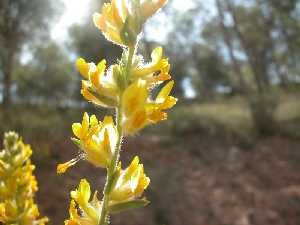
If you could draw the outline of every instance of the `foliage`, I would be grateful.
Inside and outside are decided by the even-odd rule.
[[[0,4],[0,46],[2,50],[0,56],[1,71],[3,72],[3,102],[7,107],[10,103],[11,99],[11,93],[12,75],[14,68],[13,66],[17,60],[17,55],[25,44],[42,37],[45,38],[43,35],[47,33],[51,20],[55,15],[57,13],[61,3],[58,0],[54,5],[53,1],[47,0],[3,0]]]
[[[70,99],[74,94],[76,87],[71,85],[73,80],[75,80],[73,76],[71,76],[72,68],[71,64],[68,60],[68,58],[58,45],[51,43],[46,43],[36,47],[33,53],[32,59],[25,64],[18,67],[15,72],[16,80],[18,85],[17,90],[17,99],[20,101],[33,104],[42,104],[46,102],[49,104],[58,105],[66,105],[70,103]]]

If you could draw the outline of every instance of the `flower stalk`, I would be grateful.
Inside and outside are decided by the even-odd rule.
[[[110,195],[110,188],[113,181],[117,166],[120,157],[121,145],[123,136],[122,121],[122,102],[120,102],[120,104],[116,110],[116,122],[118,137],[117,143],[115,147],[115,149],[111,163],[107,171],[107,178],[106,183],[104,188],[102,206],[99,225],[104,225],[108,224],[108,206]],[[129,47],[127,63],[126,70],[125,79],[127,84],[127,81],[130,76],[130,72],[132,64],[133,55],[134,55],[135,48],[131,47]],[[122,95],[122,93],[120,93],[120,98]]]
[[[121,169],[120,154],[123,137],[135,134],[148,125],[154,124],[166,119],[168,114],[164,111],[176,105],[177,99],[169,95],[175,81],[169,81],[161,90],[154,101],[150,98],[151,90],[156,86],[171,78],[169,72],[170,66],[167,59],[163,57],[163,52],[161,47],[154,49],[151,55],[152,61],[145,64],[141,56],[135,55],[138,37],[146,20],[165,4],[167,0],[111,0],[111,2],[103,5],[101,14],[95,13],[93,17],[94,23],[103,33],[107,39],[123,47],[124,50],[122,60],[106,69],[106,61],[102,60],[97,65],[92,62],[88,63],[82,58],[78,59],[76,63],[77,68],[83,78],[81,92],[84,98],[96,105],[114,109],[115,113],[115,122],[112,117],[106,116],[103,121],[98,120],[95,115],[90,116],[85,112],[81,123],[73,123],[72,129],[75,136],[72,140],[81,150],[80,155],[66,163],[58,165],[57,172],[63,173],[83,158],[97,167],[105,168],[107,172],[102,201],[98,201],[97,190],[91,199],[91,191],[89,183],[83,178],[76,190],[71,192],[70,218],[65,221],[65,225],[83,224],[92,225],[107,225],[109,221],[109,214],[118,213],[125,210],[137,208],[147,205],[149,201],[142,197],[144,190],[148,187],[150,180],[144,172],[144,168],[137,155],[126,169]]]

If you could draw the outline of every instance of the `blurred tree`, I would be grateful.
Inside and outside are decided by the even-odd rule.
[[[70,63],[69,58],[60,48],[59,46],[50,42],[36,47],[33,53],[32,59],[24,65],[20,65],[16,70],[17,88],[17,99],[23,103],[36,104],[46,104],[64,106],[69,104],[73,104],[72,97],[77,88],[76,82],[72,82],[75,78],[72,73],[73,64]]]
[[[194,63],[195,59],[193,57],[193,48],[199,44],[199,18],[201,14],[202,10],[202,5],[199,1],[195,1],[195,7],[190,8],[185,11],[180,10],[171,3],[176,1],[171,1],[170,5],[167,5],[165,11],[164,9],[165,16],[170,22],[170,30],[166,38],[165,48],[170,59],[171,63],[171,71],[173,79],[176,80],[177,85],[175,86],[174,91],[175,95],[180,97],[184,97],[184,89],[187,88],[183,86],[183,82],[186,78],[191,77],[191,68],[195,65]]]
[[[120,57],[122,50],[120,46],[112,44],[111,42],[107,41],[100,31],[94,25],[91,19],[90,19],[95,11],[101,8],[100,6],[106,1],[92,0],[88,14],[88,18],[81,24],[72,26],[69,31],[71,39],[70,43],[72,48],[74,49],[77,56],[85,59],[88,61],[92,61],[96,63],[103,59],[107,60],[109,64],[114,62],[113,60]]]
[[[297,9],[297,0],[282,1],[274,0],[260,1],[262,0],[255,0],[262,12],[265,22],[266,27],[268,27],[270,35],[270,40],[273,44],[273,59],[275,66],[276,71],[281,82],[282,87],[286,89],[288,87],[290,78],[293,70],[297,70],[297,61],[300,57],[299,53],[300,47],[300,18],[299,9]]]
[[[1,69],[3,72],[4,77],[3,82],[3,104],[6,108],[9,107],[11,100],[11,90],[12,75],[14,67],[14,63],[21,48],[27,41],[33,38],[37,39],[39,37],[43,34],[47,33],[48,29],[47,28],[60,5],[59,1],[41,0],[0,0],[0,46],[2,50],[1,53]]]
[[[203,45],[198,45],[193,48],[193,57],[195,61],[195,67],[199,76],[195,77],[196,78],[194,84],[198,84],[196,86],[200,97],[204,99],[212,99],[217,91],[226,87],[231,87],[228,74],[226,73],[227,69],[222,57],[215,50]]]
[[[234,47],[232,41],[232,34],[231,36],[230,31],[228,28],[225,23],[225,18],[223,6],[220,0],[216,0],[216,8],[217,8],[219,24],[224,41],[228,49],[229,55],[232,65],[233,69],[235,73],[238,78],[239,83],[239,87],[237,88],[240,93],[244,93],[247,92],[248,87],[247,86],[244,78],[238,61],[234,53]]]
[[[248,59],[248,61],[256,81],[257,89],[259,92],[263,92],[267,91],[270,87],[271,82],[268,67],[270,65],[272,52],[272,44],[269,38],[269,34],[264,22],[263,18],[259,9],[256,5],[252,6],[234,5],[230,0],[226,0],[227,9],[230,14],[233,21],[233,29],[236,33],[244,52]]]

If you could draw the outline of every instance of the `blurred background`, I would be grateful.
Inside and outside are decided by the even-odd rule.
[[[134,154],[140,155],[152,183],[146,194],[152,203],[147,207],[121,214],[112,218],[112,225],[177,225],[181,224],[200,225],[291,225],[300,224],[300,25],[300,2],[296,0],[169,0],[168,5],[151,19],[141,37],[139,52],[148,60],[153,47],[163,46],[172,66],[172,76],[177,81],[173,95],[179,98],[178,105],[170,111],[168,121],[146,129],[139,135],[126,139],[122,156],[127,164]],[[96,62],[104,58],[114,64],[122,52],[119,47],[108,42],[94,26],[91,19],[93,12],[99,11],[103,0],[0,0],[0,124],[1,138],[4,131],[13,130],[19,132],[34,149],[33,160],[37,167],[36,172],[40,188],[37,198],[42,213],[50,218],[50,224],[61,224],[68,217],[69,191],[75,188],[82,177],[86,177],[96,189],[102,190],[105,171],[94,168],[85,161],[61,176],[56,175],[56,165],[74,157],[78,151],[70,140],[72,123],[81,121],[83,111],[94,112],[101,118],[107,111],[99,109],[84,101],[80,93],[80,77],[74,66],[77,56]]]

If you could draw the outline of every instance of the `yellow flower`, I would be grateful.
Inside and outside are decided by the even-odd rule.
[[[143,165],[139,163],[139,158],[136,156],[132,161],[130,165],[125,170],[121,170],[121,168],[117,168],[120,170],[115,185],[112,190],[111,192],[110,199],[110,205],[116,204],[122,202],[133,200],[141,197],[144,191],[148,186],[150,182],[150,178],[145,175]]]
[[[70,167],[76,164],[80,159],[84,158],[91,162],[94,166],[99,167],[107,168],[109,166],[114,150],[117,140],[118,134],[112,118],[107,116],[104,118],[103,122],[99,121],[94,114],[90,118],[87,113],[84,113],[82,123],[73,123],[72,128],[73,132],[76,138],[72,140],[79,145],[83,153],[71,160],[63,164],[59,164],[57,168],[57,173],[63,173]]]
[[[71,192],[71,196],[72,200],[71,200],[69,212],[71,218],[65,221],[65,225],[98,225],[99,223],[100,216],[101,212],[101,204],[97,197],[97,192],[95,192],[93,197],[91,201],[90,202],[91,193],[90,186],[88,182],[84,179],[82,179],[77,189],[76,190]],[[78,209],[76,208],[76,204],[80,210],[80,214],[79,216]]]
[[[117,94],[117,86],[113,78],[112,70],[108,70],[105,76],[106,65],[106,61],[104,59],[96,65],[93,63],[87,63],[84,59],[80,58],[76,60],[76,66],[78,70],[83,77],[88,80],[82,80],[82,88],[81,92],[84,97],[89,101],[93,102],[94,104],[99,105],[103,107],[112,107],[116,106]]]
[[[173,107],[176,103],[177,102],[177,98],[170,96],[169,95],[174,85],[174,81],[170,81],[163,87],[157,96],[154,102],[148,104],[147,108],[147,112],[148,118],[152,123],[156,123],[167,118],[167,115],[163,110],[169,109]]]
[[[136,42],[137,37],[141,31],[143,25],[146,21],[151,16],[166,3],[166,0],[111,0],[111,3],[105,3],[102,8],[101,14],[94,12],[93,19],[95,26],[101,30],[107,39],[113,42],[122,46],[129,46],[133,47]]]
[[[171,91],[175,81],[171,81],[163,87],[157,96],[154,102],[149,99],[149,93],[148,86],[146,80],[139,79],[131,84],[124,92],[122,98],[122,109],[124,120],[123,118],[122,124],[125,134],[133,134],[148,125],[152,123],[156,123],[163,120],[167,119],[167,114],[163,111],[172,107],[177,103],[177,99],[169,95]]]
[[[24,144],[17,134],[13,132],[5,133],[4,142],[4,148],[0,153],[0,221],[4,224],[11,224],[12,220],[16,224],[34,224],[43,225],[49,220],[45,217],[38,220],[39,215],[38,206],[34,203],[33,198],[35,193],[38,189],[37,182],[33,173],[34,167],[29,160],[32,153],[31,146]]]
[[[141,65],[134,68],[132,72],[131,79],[133,81],[141,78],[145,80],[149,83],[150,86],[158,84],[166,80],[172,79],[169,73],[170,67],[170,63],[169,65],[168,59],[163,58],[163,51],[162,47],[156,47],[152,52],[151,57],[152,61],[149,63],[145,65]]]

